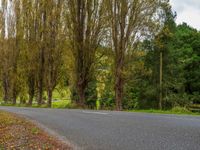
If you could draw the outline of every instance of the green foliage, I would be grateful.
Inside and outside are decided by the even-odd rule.
[[[101,106],[100,101],[98,100],[96,100],[96,109],[99,110]]]
[[[53,101],[52,104],[52,108],[69,108],[74,107],[71,105],[73,105],[70,100],[59,100],[57,101]]]
[[[136,112],[149,113],[164,114],[169,114],[184,115],[200,115],[199,113],[194,113],[188,110],[187,108],[183,107],[176,107],[172,110],[173,109],[169,110],[162,110],[152,109],[148,109],[142,110],[144,109],[134,110],[129,111],[131,112]]]
[[[174,113],[184,114],[191,113],[186,107],[179,107],[177,106],[171,109],[173,110],[170,110]]]
[[[92,81],[88,84],[88,85],[86,89],[85,96],[86,94],[86,100],[85,104],[86,104],[88,108],[93,109],[97,108],[96,107],[97,93],[96,87],[97,89],[96,82],[98,81],[94,80]]]
[[[190,96],[186,93],[177,93],[179,94],[175,93],[170,93],[168,97],[165,97],[165,99],[166,103],[170,104],[171,107],[174,107],[178,106],[185,107],[189,105],[190,104],[191,104]]]
[[[34,134],[38,134],[39,133],[39,129],[37,127],[33,127],[32,129],[31,127],[31,133]]]

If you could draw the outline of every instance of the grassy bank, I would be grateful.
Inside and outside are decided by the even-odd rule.
[[[74,107],[70,100],[60,100],[58,101],[53,101],[52,104],[52,108],[72,108]],[[47,104],[43,104],[39,106],[38,105],[37,103],[33,103],[32,106],[30,106],[26,104],[22,104],[18,103],[15,105],[7,103],[8,104],[6,104],[2,102],[2,104],[0,101],[0,106],[12,106],[21,107],[25,107],[40,108],[47,108]]]
[[[200,113],[196,112],[192,112],[188,110],[185,108],[180,107],[176,107],[170,110],[158,110],[154,109],[142,110],[129,110],[129,112],[134,112],[149,113],[164,114],[169,114],[184,115],[199,115],[200,117]]]
[[[187,109],[183,107],[176,107],[170,110],[165,110],[149,109],[141,109],[127,110],[123,110],[129,112],[133,112],[150,113],[165,114],[169,114],[186,115],[199,115],[200,117],[200,112],[194,112],[190,111]],[[65,101],[61,100],[63,101],[56,101],[52,103],[52,108],[55,109],[81,109],[81,108],[72,103],[70,102],[72,101]],[[45,105],[38,106],[37,104],[32,104],[34,105],[30,106],[23,104],[18,104],[14,106],[16,107],[23,107],[40,108],[47,108],[47,105],[43,104]],[[12,104],[0,104],[0,106],[13,106]],[[107,108],[106,110],[108,110]]]

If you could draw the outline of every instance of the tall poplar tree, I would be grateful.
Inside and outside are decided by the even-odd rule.
[[[114,52],[114,64],[115,88],[115,92],[116,110],[122,110],[122,103],[125,78],[124,80],[125,60],[127,56],[131,53],[130,51],[135,49],[136,46],[139,39],[141,39],[148,35],[152,33],[153,29],[156,29],[156,25],[153,23],[158,23],[156,17],[154,17],[156,13],[159,13],[158,9],[160,8],[160,0],[107,0],[107,6],[108,18],[110,22],[110,28],[112,43],[112,48]]]
[[[102,36],[102,32],[104,24],[104,14],[105,10],[103,6],[105,2],[104,0],[68,0],[67,3],[66,18],[67,22],[66,23],[68,30],[68,34],[72,52],[73,53],[75,70],[75,80],[76,92],[78,95],[78,103],[83,106],[85,102],[85,94],[86,88],[90,80],[94,62],[95,60],[95,54],[98,47],[100,43]]]

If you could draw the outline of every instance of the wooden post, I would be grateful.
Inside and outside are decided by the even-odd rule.
[[[163,82],[162,84],[163,78],[163,54],[161,50],[160,55],[160,84],[159,95],[160,93],[159,98],[159,109],[162,110],[162,105],[163,97],[162,92],[163,94],[163,88],[162,90],[163,86]]]

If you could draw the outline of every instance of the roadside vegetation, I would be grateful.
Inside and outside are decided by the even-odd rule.
[[[70,146],[65,144],[50,136],[40,129],[35,125],[27,121],[12,114],[0,111],[0,149],[30,149],[28,150],[35,149],[49,150],[52,149],[71,149]]]
[[[189,114],[193,112],[200,112],[200,32],[184,23],[179,25],[175,23],[176,17],[176,13],[172,11],[170,4],[168,0],[142,0],[144,1],[114,0],[40,0],[0,0],[0,105],[9,106],[45,107],[54,108],[73,108],[113,110],[119,110],[172,113],[184,113]]]
[[[173,109],[169,110],[163,110],[153,109],[141,110],[143,109],[135,110],[129,110],[129,112],[134,112],[147,113],[162,114],[169,114],[182,115],[186,115],[199,116],[200,114],[200,112],[193,112],[187,109],[188,108],[180,107],[174,107]]]

